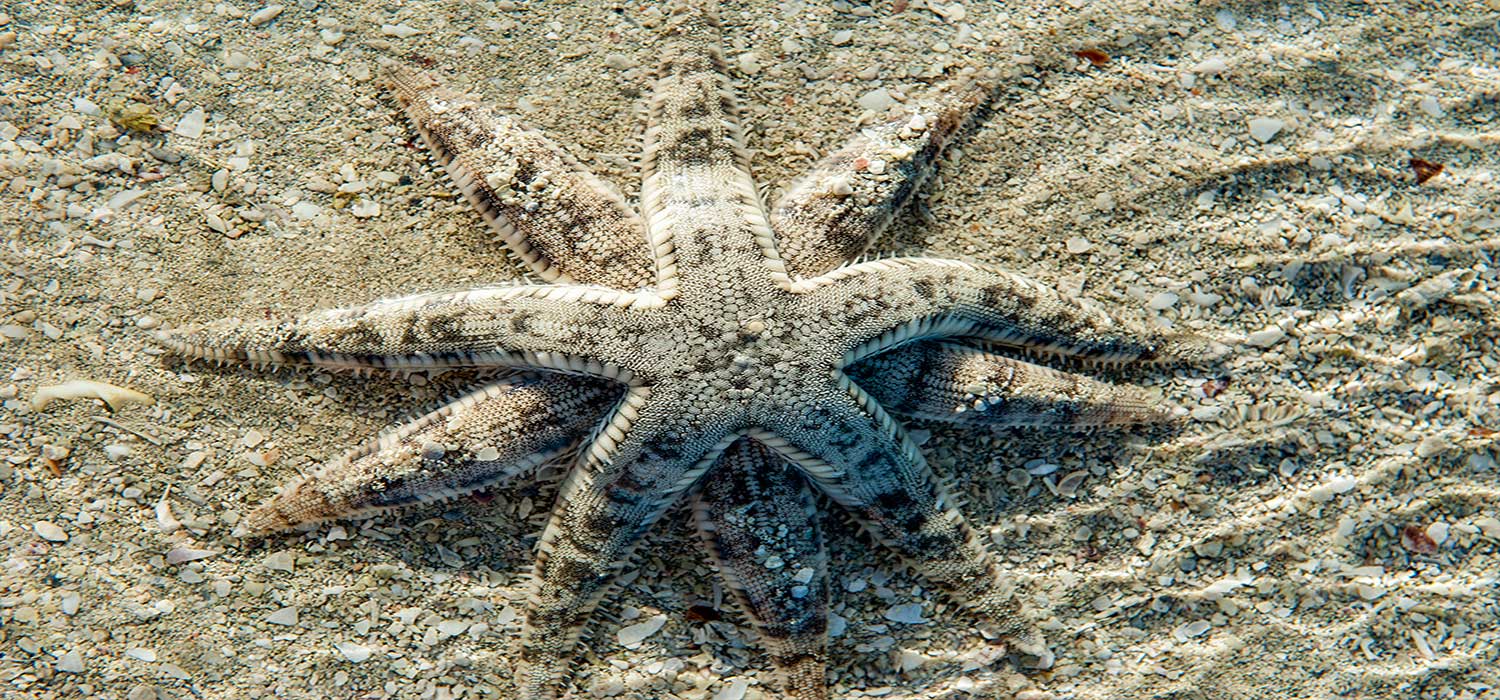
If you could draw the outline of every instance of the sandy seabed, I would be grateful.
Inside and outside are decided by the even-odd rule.
[[[1008,267],[1147,323],[1194,329],[1234,346],[1221,365],[1106,375],[1155,387],[1190,413],[1181,427],[1079,434],[927,428],[926,451],[1045,619],[1058,664],[1026,674],[975,635],[974,624],[828,508],[836,612],[831,679],[840,698],[1484,698],[1500,696],[1500,474],[1493,441],[1500,424],[1496,249],[1500,233],[1500,2],[829,2],[726,2],[725,43],[768,196],[888,104],[917,96],[968,65],[995,67],[1008,75],[997,102],[877,250],[972,259]],[[21,698],[506,697],[533,544],[556,491],[556,476],[473,499],[259,541],[232,538],[235,522],[282,483],[476,382],[472,373],[371,377],[187,365],[151,345],[150,328],[227,316],[262,318],[395,295],[517,279],[519,269],[459,198],[372,78],[378,57],[415,61],[541,127],[633,197],[638,116],[653,59],[655,10],[646,2],[284,2],[5,2],[0,11],[0,696]],[[766,663],[676,511],[655,527],[645,555],[595,624],[575,681],[577,695],[646,698],[776,698]],[[100,380],[149,394],[156,402],[111,410],[85,398],[32,408],[38,389],[72,379]],[[616,629],[663,614],[665,626],[633,649],[617,643]],[[886,613],[915,603],[926,623],[894,622]]]

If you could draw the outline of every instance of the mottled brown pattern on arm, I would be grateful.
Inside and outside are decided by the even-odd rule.
[[[951,343],[927,342],[915,343],[863,361],[849,369],[850,376],[876,400],[894,412],[912,418],[973,425],[1079,428],[1167,421],[1173,416],[1171,407],[1138,388],[1105,383],[1074,373],[1060,371],[995,353]]]
[[[743,438],[727,449],[695,498],[694,512],[700,534],[715,555],[716,563],[741,607],[759,633],[771,659],[783,679],[782,691],[789,700],[824,700],[829,697],[824,677],[827,653],[828,596],[827,559],[811,497],[802,476],[782,458],[751,438]]]
[[[502,482],[563,454],[601,419],[604,406],[618,400],[622,388],[594,379],[558,375],[522,376],[488,385],[336,459],[312,475],[287,484],[279,494],[252,512],[243,525],[246,534],[262,535],[318,521],[357,516],[401,506],[451,498]]]
[[[939,156],[953,137],[990,95],[986,83],[969,79],[944,87],[935,98],[895,110],[881,122],[865,129],[819,162],[787,191],[773,208],[771,221],[781,256],[794,277],[815,277],[858,257],[867,250],[935,170]]]
[[[454,182],[517,256],[546,280],[598,284],[632,291],[651,284],[653,271],[642,221],[620,196],[539,131],[525,127],[517,119],[443,87],[431,74],[391,63],[386,66],[387,83],[438,161],[446,167]]]

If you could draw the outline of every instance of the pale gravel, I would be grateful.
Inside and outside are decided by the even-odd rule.
[[[1184,429],[1064,436],[1018,431],[988,435],[933,427],[925,447],[1028,593],[1045,604],[1058,665],[1050,674],[1020,674],[957,612],[836,516],[828,519],[835,588],[834,680],[839,697],[1201,698],[1481,698],[1495,693],[1500,474],[1490,431],[1500,428],[1495,271],[1485,246],[1499,235],[1496,0],[1465,2],[1234,4],[1180,2],[960,2],[853,5],[795,0],[727,4],[727,52],[738,76],[762,183],[784,183],[846,136],[863,110],[920,93],[928,76],[979,60],[1012,73],[998,104],[880,251],[974,258],[1007,266],[1138,317],[1195,328],[1238,344],[1222,367],[1123,373],[1193,411]],[[427,56],[451,82],[523,113],[632,195],[635,116],[653,59],[646,3],[507,2],[214,4],[161,2],[0,4],[0,429],[0,697],[504,697],[532,547],[557,486],[554,479],[501,491],[491,504],[468,501],[248,544],[230,536],[239,517],[286,479],[463,389],[474,376],[357,377],[186,366],[158,357],[143,328],[232,315],[255,317],[518,277],[514,266],[437,172],[370,78],[376,56]],[[578,661],[580,694],[631,698],[768,698],[764,659],[727,604],[679,514],[663,520]],[[156,403],[108,412],[86,399],[30,409],[37,388],[74,379],[99,380],[155,396]],[[164,133],[121,143],[103,114],[136,100],[153,105]],[[664,626],[625,650],[615,633],[665,617]],[[1414,154],[1446,168],[1419,187],[1405,163]],[[721,606],[723,622],[690,622],[690,605]],[[1113,57],[1103,68],[1073,56],[1094,47]],[[1229,374],[1222,393],[1203,380]]]

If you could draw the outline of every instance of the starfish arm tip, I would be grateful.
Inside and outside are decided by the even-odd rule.
[[[283,490],[250,512],[235,528],[238,537],[262,538],[293,529],[299,526],[336,518],[340,513],[312,479],[300,478],[288,484]]]
[[[1164,361],[1187,364],[1213,364],[1224,360],[1233,352],[1229,345],[1207,336],[1189,332],[1181,332],[1164,336],[1160,344],[1159,359]]]

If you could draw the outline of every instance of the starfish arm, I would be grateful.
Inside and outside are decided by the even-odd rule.
[[[783,680],[783,696],[795,700],[825,700],[829,697],[826,680],[828,607],[827,560],[810,491],[795,468],[759,442],[745,437],[729,447],[704,480],[695,498],[694,513],[700,535],[714,555],[719,570],[752,623]]]
[[[969,79],[933,98],[895,109],[881,122],[863,130],[837,150],[820,160],[782,196],[772,210],[771,221],[780,255],[794,277],[815,277],[863,255],[934,171],[941,152],[987,100],[991,91],[978,80]]]
[[[632,290],[651,285],[654,266],[647,253],[644,224],[622,197],[541,132],[525,127],[517,119],[442,86],[432,74],[387,61],[385,67],[388,87],[438,161],[443,165],[456,185],[515,255],[545,281],[576,282]]]
[[[639,302],[639,295],[598,287],[547,285],[496,287],[387,299],[363,306],[317,311],[282,320],[250,321],[230,319],[160,331],[154,338],[174,353],[191,358],[271,365],[310,365],[341,369],[423,369],[435,367],[513,366],[558,370],[629,380],[618,369],[585,357],[603,315]]]
[[[956,507],[903,429],[863,392],[845,380],[841,388],[848,397],[846,401],[829,401],[801,412],[789,412],[770,428],[793,449],[782,448],[783,454],[800,465],[822,491],[851,510],[856,520],[878,540],[895,551],[925,578],[983,618],[998,633],[1026,653],[1051,658],[1041,635],[1004,583],[997,562]]]
[[[246,535],[259,536],[329,519],[352,517],[408,505],[451,498],[508,480],[544,463],[559,459],[604,416],[606,406],[618,401],[624,387],[595,379],[549,374],[519,376],[487,385],[350,452],[310,476],[294,480],[249,515],[241,527]]]
[[[906,417],[968,425],[1082,428],[1098,426],[1164,422],[1174,417],[1171,407],[1140,388],[1104,383],[1076,373],[1061,371],[975,348],[937,340],[910,344],[862,361],[847,369],[849,376],[887,410]]]
[[[1058,355],[1089,362],[1176,361],[1190,362],[1207,359],[1223,347],[1197,336],[1143,330],[1122,326],[1096,307],[1064,295],[1031,279],[984,265],[934,258],[891,258],[839,268],[821,277],[799,283],[803,292],[829,313],[839,313],[856,320],[849,329],[855,344],[847,354],[845,365],[914,340],[959,337],[1029,352]]]
[[[669,400],[652,401],[650,389],[630,388],[616,412],[604,426],[561,491],[550,520],[539,541],[522,635],[516,676],[517,696],[520,700],[540,700],[555,697],[560,685],[569,677],[576,642],[598,604],[609,591],[644,531],[717,460],[734,438],[700,425],[693,434],[682,434],[679,420],[685,407]]]
[[[691,277],[709,274],[735,263],[771,263],[773,278],[788,284],[781,261],[774,256],[775,245],[769,222],[755,189],[732,84],[724,69],[716,2],[690,4],[672,3],[660,50],[662,56],[648,107],[642,162],[642,206],[652,250],[658,262],[658,284],[663,294],[695,284]]]

